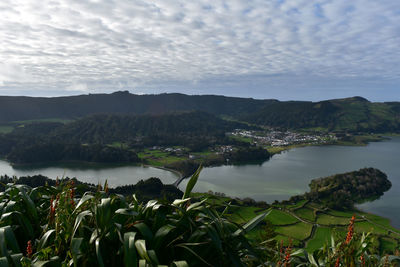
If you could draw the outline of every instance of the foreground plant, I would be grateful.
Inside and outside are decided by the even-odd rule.
[[[380,257],[375,255],[370,235],[354,236],[354,217],[351,221],[346,239],[338,243],[332,238],[332,242],[311,254],[291,246],[285,247],[280,243],[276,249],[268,240],[262,243],[264,250],[252,244],[244,235],[264,220],[268,213],[261,214],[242,226],[232,222],[225,216],[228,208],[211,206],[205,198],[195,203],[190,197],[200,173],[201,167],[190,179],[182,199],[169,202],[151,200],[146,203],[139,202],[134,195],[130,198],[108,193],[108,187],[106,183],[103,192],[100,185],[97,192],[87,192],[80,196],[76,196],[75,185],[72,180],[66,183],[34,188],[22,185],[7,184],[4,192],[0,192],[0,266],[178,266],[348,266],[389,266],[399,260],[399,257],[391,256]]]
[[[119,195],[111,195],[103,191],[87,193],[80,197],[75,196],[75,188],[73,182],[53,187],[40,187],[33,189],[26,186],[7,185],[7,190],[0,195],[1,218],[0,225],[0,266],[129,266],[211,266],[242,266],[250,264],[258,259],[254,250],[244,234],[263,220],[266,214],[259,215],[243,227],[228,220],[204,200],[193,203],[189,196],[199,176],[200,168],[190,179],[183,198],[167,203],[152,200],[142,204],[134,196],[129,200]]]

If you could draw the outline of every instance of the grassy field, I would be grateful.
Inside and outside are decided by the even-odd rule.
[[[299,240],[303,240],[309,237],[311,233],[312,225],[307,223],[299,222],[297,223],[289,226],[278,226],[275,231],[279,234],[294,238],[295,239]]]
[[[54,122],[67,123],[74,121],[74,120],[69,119],[53,118],[50,118],[46,119],[42,119],[28,120],[14,121],[11,123],[18,124],[26,124],[38,122]]]
[[[306,249],[307,251],[311,252],[321,247],[330,240],[332,233],[333,229],[332,228],[328,228],[318,227],[315,232],[313,237],[308,243]]]
[[[302,209],[297,209],[295,212],[295,214],[301,218],[305,219],[309,221],[314,222],[316,218],[315,213],[314,215],[314,210],[307,208],[300,208]]]
[[[291,224],[299,222],[296,218],[289,214],[289,213],[275,209],[273,209],[269,215],[268,214],[267,220],[271,222],[274,225],[284,225]]]
[[[379,247],[382,252],[389,253],[399,249],[400,237],[399,230],[391,227],[388,219],[378,216],[357,211],[343,211],[329,210],[328,214],[320,212],[315,213],[314,210],[323,209],[319,204],[300,201],[293,205],[276,205],[271,211],[266,220],[270,221],[277,235],[274,239],[279,242],[283,241],[283,245],[288,245],[291,239],[294,246],[299,247],[305,246],[305,248],[309,253],[321,247],[325,244],[330,242],[332,235],[338,243],[345,238],[349,222],[352,215],[356,214],[355,233],[358,234],[370,232],[375,236],[374,246]],[[230,208],[231,213],[227,215],[237,223],[244,224],[262,212],[262,210],[256,207],[239,206]],[[248,237],[255,240],[259,240],[263,238],[262,227],[258,227],[248,234]],[[231,200],[227,197],[218,197],[210,195],[208,202],[214,201],[217,204],[227,203]],[[293,213],[297,216],[307,221],[300,221],[292,215]],[[313,224],[317,225],[316,230],[312,232]],[[366,218],[371,220],[367,222]]]
[[[177,156],[171,153],[172,152],[168,152],[161,150],[154,150],[146,149],[143,151],[138,153],[139,158],[146,160],[148,164],[155,166],[164,166],[171,163],[184,160],[187,160],[187,157],[183,156]]]
[[[318,217],[316,222],[319,224],[326,225],[348,225],[350,218],[337,217],[335,216],[324,214],[320,214]]]
[[[12,132],[14,128],[13,126],[5,125],[0,125],[0,134],[4,134]]]

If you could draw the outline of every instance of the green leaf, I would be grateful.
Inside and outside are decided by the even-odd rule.
[[[124,260],[125,266],[137,266],[137,258],[135,246],[135,238],[136,232],[128,232],[124,234]]]
[[[0,260],[0,267],[9,267],[10,265],[9,266],[8,261],[6,257],[1,257]]]
[[[34,231],[31,223],[26,217],[24,214],[18,211],[12,211],[10,212],[4,213],[1,217],[1,221],[11,220],[12,222],[12,218],[15,218],[18,222],[18,223],[24,230],[25,234],[32,238],[34,237]]]
[[[147,253],[149,257],[152,264],[156,266],[159,265],[159,262],[156,254],[154,250],[148,250]]]
[[[80,255],[81,253],[80,247],[84,239],[85,238],[72,238],[71,243],[71,251],[73,255]]]
[[[159,249],[164,242],[166,237],[172,230],[176,229],[176,227],[171,225],[165,225],[163,226],[157,230],[157,231],[154,238],[154,247],[157,249]]]
[[[204,263],[209,266],[213,266],[206,261],[194,251],[188,247],[184,245],[178,245],[176,246],[181,247],[185,249],[191,253],[200,260]]]
[[[84,217],[88,216],[92,216],[92,214],[90,210],[85,210],[78,214],[75,220],[74,226],[72,234],[72,238],[74,237],[76,232],[80,225]]]
[[[264,220],[265,217],[269,215],[271,211],[268,211],[268,212],[261,214],[257,216],[251,220],[243,226],[243,229],[239,229],[233,234],[236,236],[237,236],[243,233],[247,233],[260,223],[260,222]]]
[[[141,258],[146,260],[146,261],[150,262],[150,259],[147,253],[146,246],[146,241],[144,240],[138,240],[135,242],[135,246],[137,251]]]
[[[47,247],[49,240],[54,233],[55,235],[55,231],[56,230],[52,229],[48,231],[42,236],[42,237],[39,242],[38,246],[38,250],[42,249],[43,248]]]
[[[312,266],[316,266],[317,267],[319,266],[314,257],[313,254],[309,253],[307,255],[309,261]]]
[[[149,227],[144,223],[138,223],[134,225],[135,228],[139,230],[139,231],[143,237],[144,238],[149,242],[153,239],[153,234]]]
[[[188,198],[194,187],[197,182],[199,175],[202,169],[202,168],[201,164],[198,169],[196,171],[192,176],[187,184],[185,192],[182,198],[183,199]]]
[[[89,200],[94,198],[94,196],[90,195],[85,193],[85,194],[80,200],[76,206],[74,210],[74,212],[78,210],[83,204]]]
[[[177,267],[189,267],[188,263],[185,261],[173,261],[173,264]]]
[[[173,201],[172,205],[177,206],[182,205],[180,204],[185,203],[191,199],[192,198],[187,198],[183,199],[177,199]]]
[[[139,267],[147,267],[146,260],[142,259],[140,260],[139,261]]]
[[[82,238],[72,238],[71,243],[71,252],[73,256],[73,260],[74,266],[78,266],[78,256],[82,254],[80,248],[82,243],[84,239]]]
[[[116,214],[128,215],[129,216],[134,216],[138,214],[138,212],[128,209],[124,208],[122,208],[115,211]]]
[[[35,204],[34,203],[31,198],[27,195],[24,189],[20,189],[21,194],[24,201],[26,205],[28,215],[29,215],[31,220],[33,219],[36,221],[38,221],[38,216]]]
[[[202,200],[202,201],[194,203],[190,205],[189,206],[186,210],[187,211],[189,211],[196,208],[200,206],[209,199],[206,199],[208,198]]]
[[[18,253],[20,252],[17,240],[16,239],[11,227],[10,226],[0,227],[0,251],[2,256],[4,256],[8,257],[9,253],[8,251],[9,249],[14,253]]]
[[[95,242],[96,255],[99,266],[104,267],[104,264],[103,259],[101,254],[100,239],[101,238],[97,238]]]

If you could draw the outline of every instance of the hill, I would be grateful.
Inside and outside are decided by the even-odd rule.
[[[117,92],[110,94],[95,94],[61,97],[34,97],[0,96],[0,122],[6,122],[24,120],[32,120],[54,118],[73,119],[93,114],[103,113],[130,114],[160,114],[178,111],[189,111],[194,110],[205,111],[212,114],[221,115],[237,116],[241,114],[251,113],[277,100],[257,100],[249,98],[242,98],[208,95],[196,95],[192,96],[174,93],[170,94],[148,95],[136,95],[126,92]]]
[[[193,151],[199,151],[216,144],[241,144],[240,142],[231,139],[224,134],[237,128],[255,128],[242,123],[224,120],[213,115],[199,111],[185,112],[151,115],[120,115],[104,114],[92,115],[66,124],[54,122],[41,122],[22,124],[14,129],[11,133],[0,135],[0,155],[15,163],[28,163],[58,161],[120,162],[135,162],[140,161],[133,150],[137,151],[145,147],[162,146],[172,146],[176,145],[183,146]]]
[[[361,97],[355,97],[322,101],[318,102],[299,101],[258,100],[250,98],[244,98],[209,95],[186,95],[177,93],[153,95],[135,95],[126,91],[109,94],[94,94],[74,96],[48,98],[40,97],[22,97],[0,96],[0,131],[6,132],[12,129],[11,122],[29,120],[48,120],[52,119],[65,120],[77,119],[96,114],[143,115],[147,114],[158,115],[176,112],[195,111],[203,111],[221,117],[227,117],[244,122],[272,127],[294,129],[317,128],[329,131],[378,132],[400,132],[400,102],[373,103]]]
[[[398,102],[378,103],[373,103],[361,97],[353,97],[351,98],[339,99],[316,102],[295,101],[281,102],[275,102],[252,114],[247,114],[240,117],[243,120],[252,123],[261,124],[276,127],[281,127],[293,129],[310,128],[324,128],[331,131],[337,131],[382,132],[400,132],[400,105]]]

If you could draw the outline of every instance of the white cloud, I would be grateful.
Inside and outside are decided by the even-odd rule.
[[[121,88],[120,84],[133,84],[140,87],[149,88],[173,81],[194,86],[218,78],[237,80],[237,77],[260,75],[266,76],[279,74],[325,78],[342,80],[355,77],[360,80],[373,77],[384,82],[390,80],[395,83],[400,81],[400,2],[391,0],[287,0],[283,1],[247,0],[151,1],[112,0],[106,1],[62,0],[41,1],[29,0],[3,0],[0,4],[0,62],[16,62],[15,66],[0,64],[0,81],[16,83],[14,88],[24,88],[28,85],[38,88],[62,88],[59,90],[98,91],[106,87],[110,90]]]
[[[66,90],[69,91],[85,92],[88,91],[88,87],[86,83],[75,83],[71,85],[66,87]]]

